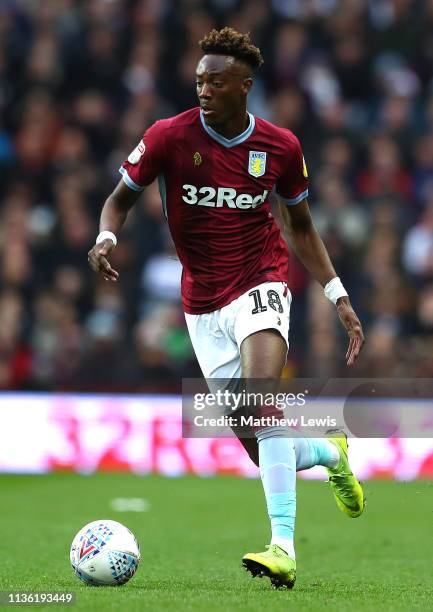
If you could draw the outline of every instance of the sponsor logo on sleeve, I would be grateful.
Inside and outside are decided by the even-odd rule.
[[[146,147],[142,139],[137,146],[130,154],[128,157],[128,162],[134,165],[138,163],[140,160],[145,151]]]

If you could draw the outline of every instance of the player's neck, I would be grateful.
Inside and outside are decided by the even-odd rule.
[[[247,129],[250,122],[250,118],[245,108],[240,114],[232,118],[226,123],[224,125],[216,126],[213,129],[219,134],[225,138],[230,140],[240,135]]]

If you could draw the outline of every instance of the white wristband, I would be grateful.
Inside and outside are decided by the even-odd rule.
[[[105,240],[105,239],[109,239],[113,242],[116,247],[117,243],[117,239],[114,233],[110,231],[104,231],[100,232],[96,239],[96,244],[98,244]]]
[[[325,285],[324,290],[325,296],[332,302],[333,302],[335,306],[337,301],[340,297],[349,296],[343,285],[339,277],[335,277]]]

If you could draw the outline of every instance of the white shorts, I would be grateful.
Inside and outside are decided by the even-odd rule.
[[[285,282],[266,282],[248,290],[239,297],[220,309],[209,313],[196,315],[185,313],[186,322],[195,353],[202,371],[205,378],[214,378],[229,379],[241,377],[240,347],[244,339],[255,332],[266,329],[275,329],[281,334],[289,347],[288,337],[289,333],[291,294]]]

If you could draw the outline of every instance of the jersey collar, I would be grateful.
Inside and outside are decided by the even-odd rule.
[[[228,139],[219,134],[209,126],[205,122],[202,112],[200,109],[200,119],[203,127],[206,132],[215,140],[224,146],[230,148],[242,143],[249,138],[253,131],[255,126],[255,118],[252,114],[247,111],[250,120],[249,125],[244,132],[240,134],[232,139]]]

